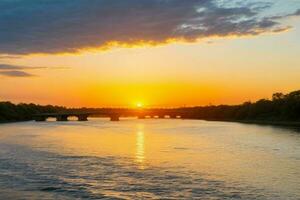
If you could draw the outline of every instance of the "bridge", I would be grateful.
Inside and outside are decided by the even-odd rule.
[[[57,122],[58,121],[67,121],[71,117],[76,117],[78,121],[88,121],[89,116],[90,117],[106,117],[110,119],[112,121],[119,121],[121,117],[137,117],[138,119],[155,118],[163,119],[166,118],[176,119],[183,118],[187,118],[188,116],[183,111],[172,109],[146,109],[148,110],[140,109],[102,109],[104,110],[94,111],[73,111],[54,113],[45,113],[34,115],[34,119],[38,122],[47,121],[48,118],[55,118]]]

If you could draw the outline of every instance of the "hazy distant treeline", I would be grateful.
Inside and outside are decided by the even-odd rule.
[[[22,104],[24,103],[18,104],[13,104],[9,102],[0,102],[0,122],[8,122],[21,121],[32,120],[34,114],[45,113],[51,113],[60,112],[66,109],[67,108],[56,106],[52,106],[50,105],[44,106],[33,104]]]
[[[266,99],[262,99],[254,103],[246,102],[240,105],[230,105],[208,106],[197,107],[181,108],[174,109],[181,113],[183,118],[197,119],[234,121],[237,120],[245,121],[249,120],[270,121],[275,121],[300,122],[300,89],[299,91],[295,91],[288,94],[276,93],[273,96],[271,100]],[[69,109],[63,107],[49,105],[45,106],[30,104],[18,104],[16,105],[9,102],[0,102],[0,122],[32,120],[35,114],[46,113],[68,112],[93,111],[102,110],[95,108]]]

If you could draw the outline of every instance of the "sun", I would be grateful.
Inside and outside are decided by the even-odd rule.
[[[143,106],[144,106],[142,102],[138,102],[137,104],[136,102],[136,107],[139,108],[143,108]]]

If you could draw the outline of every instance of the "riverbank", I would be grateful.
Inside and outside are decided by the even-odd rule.
[[[4,124],[13,123],[18,123],[22,122],[33,121],[31,120],[15,120],[13,121],[0,121],[0,124]]]
[[[273,121],[257,120],[223,120],[226,122],[235,122],[247,124],[251,124],[266,125],[278,126],[285,127],[289,127],[300,128],[300,121],[290,121],[292,122],[284,121]]]

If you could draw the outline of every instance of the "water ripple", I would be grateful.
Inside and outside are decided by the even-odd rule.
[[[5,186],[16,189],[18,192],[24,191],[31,192],[31,198],[47,199],[56,196],[63,198],[94,199],[138,199],[142,198],[147,199],[189,199],[187,198],[202,199],[269,199],[262,195],[263,191],[252,188],[233,185],[222,181],[208,179],[195,172],[189,171],[178,173],[178,170],[167,169],[160,167],[152,167],[142,170],[138,169],[136,165],[126,158],[82,156],[71,156],[33,150],[21,146],[1,144],[2,152],[1,158],[4,152],[9,152],[6,157],[0,159],[0,187]]]

